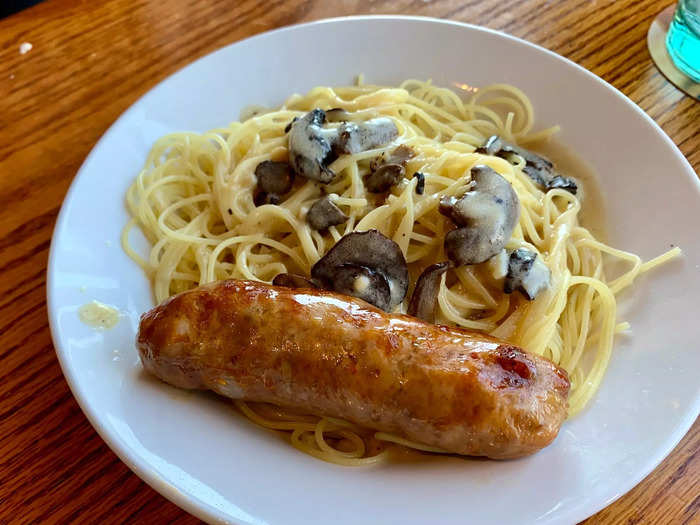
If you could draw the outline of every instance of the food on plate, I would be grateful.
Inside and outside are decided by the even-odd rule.
[[[527,354],[511,344],[477,332],[427,323],[408,315],[389,314],[358,299],[322,290],[277,287],[256,281],[230,280],[207,284],[172,297],[143,316],[136,342],[145,369],[174,386],[191,389],[209,389],[232,399],[268,403],[330,418],[341,418],[360,427],[394,435],[447,452],[503,459],[531,454],[553,441],[566,417],[569,382],[565,372],[545,358]]]
[[[231,279],[265,283],[298,291],[276,291],[261,284],[267,296],[330,298],[382,317],[406,313],[426,322],[412,321],[429,335],[462,328],[495,338],[527,353],[522,358],[543,367],[556,365],[567,372],[570,383],[569,417],[581,411],[598,389],[611,355],[615,335],[630,326],[617,318],[616,295],[631,284],[637,276],[681,253],[677,247],[648,262],[602,243],[580,218],[598,210],[591,181],[542,154],[558,127],[534,131],[534,111],[528,98],[514,86],[501,84],[479,88],[465,100],[452,90],[410,79],[397,87],[366,85],[315,88],[305,95],[292,95],[279,109],[250,112],[245,119],[206,133],[175,133],[158,139],[126,197],[131,218],[121,238],[124,248],[149,274],[157,303],[198,286]],[[355,412],[332,411],[351,420],[337,419],[299,399],[282,407],[239,399],[235,404],[247,417],[264,426],[289,431],[294,445],[323,459],[349,465],[376,461],[387,440],[425,450],[442,450],[451,437],[441,435],[439,448],[425,444],[425,437],[394,426],[400,433],[368,432]],[[152,247],[146,257],[131,247],[129,232],[135,225]],[[268,314],[270,326],[292,324],[297,316],[280,319]],[[417,397],[440,388],[433,374]],[[523,390],[536,406],[538,381]],[[205,342],[217,336],[204,327],[195,331]],[[328,339],[318,330],[319,358]],[[503,428],[509,428],[508,413],[500,412]],[[259,337],[283,337],[280,330]],[[201,289],[183,297],[203,297]],[[425,349],[419,349],[415,359],[425,359]]]
[[[107,305],[95,300],[83,305],[78,309],[78,317],[83,323],[97,329],[111,329],[118,323],[120,315],[118,310],[111,306]]]

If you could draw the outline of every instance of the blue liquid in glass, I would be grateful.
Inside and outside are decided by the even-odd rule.
[[[700,0],[679,0],[667,37],[667,49],[675,65],[695,81],[700,83]]]

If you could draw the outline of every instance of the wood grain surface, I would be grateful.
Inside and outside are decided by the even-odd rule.
[[[48,329],[45,295],[45,273],[51,233],[61,202],[79,165],[108,126],[143,93],[185,64],[213,50],[256,33],[294,23],[339,15],[396,13],[435,16],[483,25],[532,41],[573,60],[617,87],[657,121],[684,153],[697,172],[700,165],[700,105],[680,93],[654,68],[646,48],[646,31],[656,13],[673,2],[649,0],[394,0],[349,0],[338,2],[322,0],[207,0],[49,0],[0,21],[0,523],[193,523],[197,521],[148,487],[126,468],[99,438],[77,406],[60,371]],[[646,480],[585,523],[700,523],[700,423],[696,423],[676,449]],[[22,55],[19,50],[21,42],[32,43],[32,49]]]

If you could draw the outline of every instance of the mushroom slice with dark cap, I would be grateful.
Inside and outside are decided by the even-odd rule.
[[[446,261],[428,266],[421,274],[418,279],[409,304],[407,313],[428,322],[434,322],[441,277],[451,266],[450,261]]]
[[[406,162],[416,154],[411,147],[404,145],[400,145],[387,156],[383,153],[370,163],[370,173],[364,179],[364,183],[367,190],[372,193],[381,193],[387,191],[404,177],[406,172]]]
[[[278,205],[281,201],[281,197],[276,194],[269,194],[264,192],[258,191],[254,196],[254,203],[256,207],[262,206],[268,204],[274,205]]]
[[[335,173],[327,167],[335,158],[333,151],[333,145],[338,135],[336,129],[324,129],[323,125],[325,121],[325,112],[320,109],[314,109],[302,117],[291,123],[289,134],[289,154],[291,166],[297,175],[326,184],[334,179]]]
[[[318,286],[310,280],[300,275],[287,273],[281,273],[276,275],[272,282],[273,286],[281,286],[291,288],[318,288]]]
[[[418,195],[423,195],[425,190],[425,176],[423,173],[419,172],[415,172],[413,176],[413,177],[417,179],[416,187],[415,190]]]
[[[392,119],[385,117],[381,117],[361,122],[344,122],[338,128],[338,137],[334,147],[337,154],[353,154],[372,149],[388,143],[395,139],[398,135],[398,130]]]
[[[340,293],[362,298],[386,311],[390,311],[404,299],[407,291],[409,278],[406,261],[398,245],[393,241],[376,230],[370,230],[363,232],[352,232],[341,238],[311,269],[312,278],[319,281],[324,288],[334,290]],[[385,278],[389,291],[389,302],[382,300],[383,288],[382,281],[378,276]],[[372,286],[377,290],[367,290]],[[370,299],[378,301],[375,304]],[[360,272],[359,267],[365,269]]]
[[[372,193],[382,193],[387,191],[404,177],[405,173],[405,168],[400,164],[382,164],[364,178],[364,184],[367,190]]]
[[[553,189],[560,188],[570,192],[575,195],[578,189],[576,182],[571,178],[560,175],[556,175],[548,180],[546,184],[546,189]]]
[[[521,291],[527,299],[534,300],[541,291],[549,287],[550,281],[550,270],[536,253],[523,248],[519,248],[511,253],[508,263],[508,271],[504,283],[504,292],[509,294],[516,290]]]
[[[478,147],[475,151],[478,153],[494,156],[503,151],[506,144],[512,147],[512,145],[503,141],[498,135],[493,135],[486,139],[486,140],[482,146]]]
[[[310,208],[306,215],[306,221],[314,230],[324,230],[332,226],[344,223],[348,218],[331,200],[329,196],[325,196],[316,201]]]
[[[353,264],[341,264],[334,269],[335,273],[333,283],[333,289],[340,293],[357,297],[386,311],[390,308],[391,302],[391,291],[389,283],[386,277],[380,272],[374,271],[367,267]]]
[[[384,161],[385,163],[392,164],[399,164],[405,167],[406,163],[417,154],[415,152],[411,147],[404,144],[401,144],[389,154],[389,155]]]
[[[288,163],[271,161],[267,160],[259,163],[255,170],[255,174],[257,179],[257,189],[266,196],[261,199],[259,196],[255,201],[264,201],[268,203],[276,203],[281,200],[281,196],[289,192],[292,187],[294,176]]]
[[[553,170],[553,164],[546,158],[533,153],[526,149],[506,141],[495,134],[487,139],[483,146],[476,149],[476,153],[482,153],[503,158],[512,153],[521,157],[525,160],[526,164],[523,170],[535,183],[541,186],[545,186],[548,179]]]
[[[547,190],[555,188],[561,188],[566,190],[573,194],[577,193],[577,184],[573,178],[565,177],[555,171],[553,163],[548,159],[519,146],[506,141],[495,134],[487,139],[483,145],[475,150],[479,153],[505,158],[509,154],[515,154],[523,158],[526,163],[523,170],[534,183]]]
[[[473,189],[459,199],[452,197],[443,197],[440,202],[440,212],[450,218],[459,228],[447,233],[444,244],[448,256],[456,265],[475,264],[483,262],[500,252],[510,238],[518,220],[520,211],[518,198],[510,183],[490,167],[481,165],[472,168],[471,172],[474,183]]]
[[[318,108],[311,111],[301,118],[292,121],[289,126],[289,152],[291,165],[296,174],[323,183],[328,183],[334,179],[335,173],[327,167],[340,154],[354,154],[386,144],[398,136],[398,130],[392,119],[383,117],[361,122],[344,122],[337,128],[324,129],[323,125],[326,121],[326,113]]]

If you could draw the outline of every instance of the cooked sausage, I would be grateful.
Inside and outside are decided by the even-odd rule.
[[[142,316],[136,343],[145,369],[171,385],[191,389],[210,389],[226,397],[301,409],[319,415],[339,417],[373,429],[389,432],[454,453],[504,459],[530,454],[552,442],[567,414],[569,382],[565,372],[544,358],[529,354],[508,343],[479,333],[427,323],[406,315],[388,314],[359,299],[320,290],[277,287],[253,281],[232,280],[213,283],[176,295]]]

